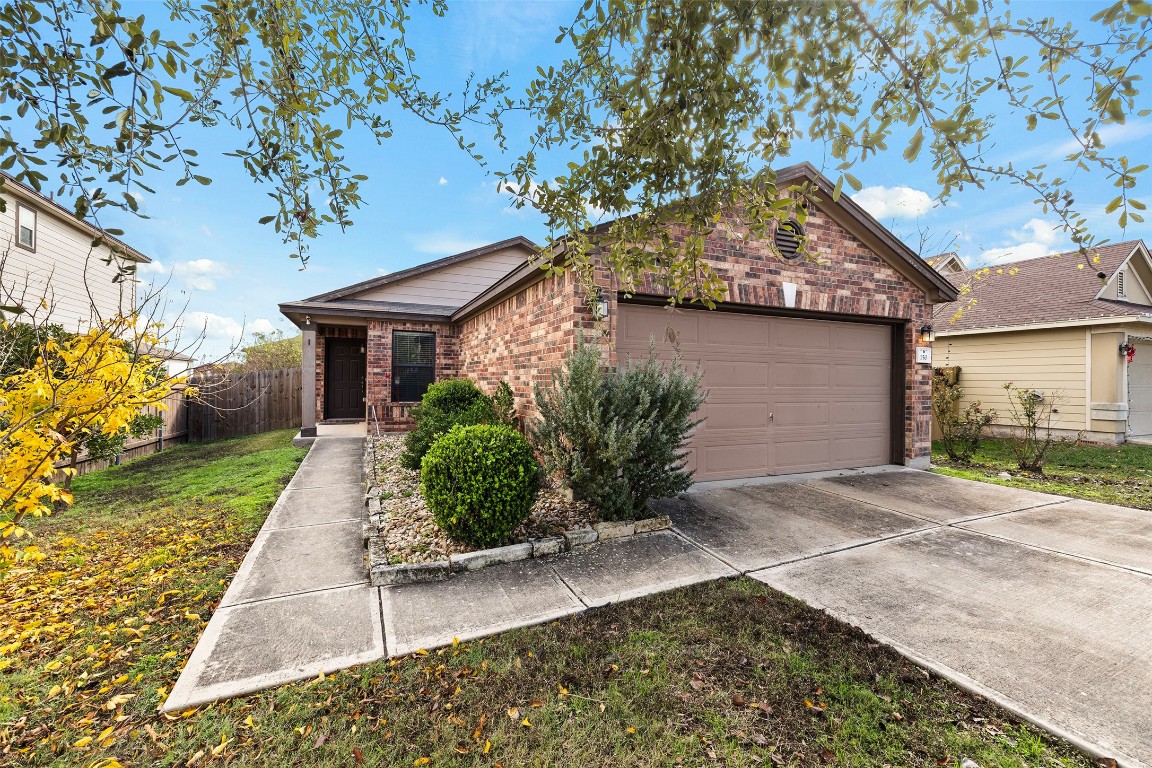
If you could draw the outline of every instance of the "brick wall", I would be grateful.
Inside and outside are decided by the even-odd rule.
[[[906,342],[905,449],[907,458],[922,458],[930,455],[930,366],[914,363],[917,329],[932,317],[923,292],[825,214],[813,206],[806,224],[810,248],[818,260],[783,261],[773,255],[767,242],[748,239],[748,231],[735,215],[726,217],[705,244],[705,256],[728,286],[729,303],[783,308],[782,282],[797,283],[796,309],[903,321]],[[516,393],[519,415],[530,418],[535,412],[532,402],[532,383],[548,381],[550,371],[561,364],[567,351],[574,346],[577,332],[614,334],[618,291],[612,274],[600,267],[596,277],[610,303],[607,322],[594,323],[571,275],[545,278],[463,323],[460,328],[461,370],[489,392],[500,380],[507,381]],[[636,289],[638,294],[664,295],[651,277]],[[682,241],[686,233],[673,231],[673,240]]]
[[[453,325],[442,323],[420,323],[393,321],[370,321],[368,328],[367,390],[366,399],[370,429],[374,429],[378,422],[381,431],[408,430],[414,425],[408,413],[415,403],[393,403],[391,386],[392,372],[392,334],[393,330],[408,331],[428,331],[436,333],[436,381],[461,376],[459,335]],[[373,422],[372,406],[375,406],[375,422]]]
[[[544,278],[460,324],[460,364],[465,375],[475,380],[484,391],[491,394],[501,381],[509,383],[515,396],[518,417],[529,421],[536,413],[533,398],[533,384],[549,382],[552,370],[561,366],[568,352],[576,346],[578,333],[593,334],[597,332],[596,324],[578,291],[572,273]]]

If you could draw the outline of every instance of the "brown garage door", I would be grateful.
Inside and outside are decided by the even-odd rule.
[[[621,359],[646,355],[651,337],[656,339],[662,358],[671,354],[670,331],[678,338],[683,358],[690,365],[700,362],[709,394],[701,413],[705,420],[690,440],[690,463],[698,481],[879,465],[891,462],[890,420],[891,402],[891,331],[888,326],[690,310],[669,311],[665,308],[619,304],[618,352]]]

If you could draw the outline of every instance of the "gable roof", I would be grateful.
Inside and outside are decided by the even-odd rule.
[[[128,259],[140,263],[150,263],[151,259],[118,238],[104,232],[90,223],[76,216],[75,212],[71,211],[58,203],[53,199],[16,180],[13,176],[1,170],[2,183],[1,190],[14,192],[16,196],[48,210],[54,215],[65,220],[73,226],[94,238],[99,237],[108,245]]]
[[[495,252],[519,245],[535,253],[540,251],[540,247],[525,237],[516,236],[507,239],[406,269],[333,290],[304,300],[304,302],[327,302],[347,297],[452,265],[485,256]]]
[[[957,307],[937,307],[935,314],[938,333],[944,335],[957,332],[1116,318],[1121,319],[1152,315],[1152,307],[1121,301],[1097,298],[1102,288],[1137,250],[1147,251],[1140,239],[1096,247],[1086,257],[1079,250],[986,268],[968,270],[955,276],[956,282],[969,285],[969,292],[960,299],[961,314],[953,320]]]
[[[846,195],[842,195],[834,202],[834,184],[809,162],[803,162],[776,171],[777,186],[783,186],[805,179],[813,183],[827,198],[819,202],[820,209],[863,242],[880,258],[910,280],[925,290],[932,302],[950,302],[957,298],[959,291],[946,277],[935,270],[870,214]],[[543,275],[540,260],[531,260],[514,271],[456,311],[451,320],[458,321],[467,318]],[[612,221],[589,227],[589,232],[606,231]],[[564,238],[560,238],[553,247],[554,254],[564,247]]]

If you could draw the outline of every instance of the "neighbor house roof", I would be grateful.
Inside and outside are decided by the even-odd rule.
[[[55,215],[67,221],[72,225],[95,238],[99,237],[114,250],[119,251],[122,255],[130,260],[142,263],[151,263],[150,258],[117,238],[104,232],[92,224],[76,216],[75,212],[61,205],[51,198],[18,181],[8,173],[0,171],[2,179],[2,189],[13,193],[18,197],[50,211]]]
[[[1096,247],[1085,254],[1074,251],[991,267],[968,270],[952,276],[953,281],[968,288],[955,305],[938,307],[935,313],[936,332],[943,335],[959,332],[1117,318],[1121,319],[1152,315],[1152,307],[1122,301],[1097,298],[1102,288],[1137,250],[1144,247],[1140,239]]]

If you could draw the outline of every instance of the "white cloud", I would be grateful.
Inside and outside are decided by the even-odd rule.
[[[168,273],[168,269],[161,261],[154,259],[147,263],[137,264],[136,275],[159,275]]]
[[[216,287],[216,279],[230,276],[231,272],[224,264],[207,258],[175,263],[174,273],[183,280],[190,289],[202,291],[214,291]]]
[[[384,276],[388,274],[389,274],[389,270],[388,270],[384,268],[378,268],[376,271],[376,276]]]
[[[980,261],[987,265],[1008,263],[1045,256],[1067,250],[1069,242],[1062,230],[1038,218],[1032,218],[1020,229],[1008,232],[1010,243],[1004,246],[985,250],[979,256]]]
[[[933,200],[926,192],[905,186],[887,187],[881,186],[870,186],[851,196],[854,201],[878,219],[894,218],[910,219],[915,218],[929,211],[933,206]]]
[[[180,342],[185,345],[201,341],[206,348],[214,352],[229,349],[239,344],[242,338],[246,335],[258,332],[263,333],[271,333],[277,329],[269,319],[259,318],[249,322],[238,321],[234,318],[220,315],[211,312],[189,311],[176,321],[179,332]]]
[[[441,176],[438,181],[438,185],[443,186],[448,184],[448,180],[443,176]]]
[[[487,245],[491,241],[472,239],[446,233],[429,233],[422,235],[411,235],[407,238],[416,252],[435,255],[454,255]]]
[[[211,229],[206,225],[201,225],[200,229],[202,234],[203,234],[207,237],[212,237],[213,233]]]
[[[1128,122],[1123,124],[1113,124],[1102,127],[1097,132],[1105,148],[1110,149],[1152,135],[1152,121],[1145,120]],[[1059,154],[1063,156],[1080,150],[1082,146],[1078,141],[1070,139],[1059,146]]]

